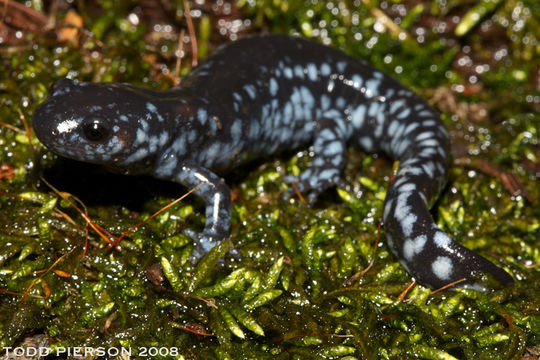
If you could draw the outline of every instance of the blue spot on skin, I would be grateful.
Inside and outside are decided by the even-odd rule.
[[[231,135],[233,139],[235,142],[239,140],[241,138],[242,134],[242,123],[240,119],[237,119],[233,124],[231,128]]]
[[[406,128],[403,134],[405,136],[409,135],[412,131],[416,130],[420,125],[417,123],[410,123]]]
[[[335,155],[340,154],[344,150],[342,145],[338,142],[331,142],[325,150],[325,155]]]
[[[405,102],[406,101],[402,99],[398,99],[391,102],[389,110],[391,114],[395,114],[398,109],[400,109],[404,108]]]
[[[307,66],[307,72],[308,76],[311,81],[316,81],[318,77],[318,74],[317,69],[314,63],[309,63]]]
[[[351,113],[353,125],[356,129],[361,129],[363,126],[367,109],[365,105],[360,105]]]
[[[326,76],[330,75],[331,73],[331,68],[329,64],[328,63],[324,63],[322,64],[321,65],[321,75]]]
[[[375,102],[372,102],[369,107],[368,112],[368,116],[373,117],[374,117],[377,115],[379,108],[379,103]]]
[[[360,138],[359,142],[363,149],[367,151],[372,151],[373,149],[373,142],[371,138],[367,137],[364,137]]]
[[[142,129],[138,129],[137,131],[137,135],[134,144],[135,146],[138,145],[142,144],[147,141],[147,136],[146,132]]]
[[[325,94],[323,95],[322,95],[320,100],[321,104],[321,109],[323,110],[327,110],[329,108],[330,104],[330,98]]]
[[[389,126],[387,132],[388,135],[393,137],[397,130],[397,129],[400,125],[401,124],[397,121],[392,121]]]
[[[300,94],[303,102],[310,108],[311,108],[314,106],[315,102],[314,98],[310,90],[306,86],[302,86],[300,89]]]
[[[102,108],[102,107],[98,105],[92,105],[94,106],[90,106],[89,111],[92,112],[97,112],[103,109]]]
[[[374,71],[373,74],[374,77],[378,79],[383,79],[384,75],[380,72],[378,71]]]
[[[157,109],[152,103],[148,102],[147,104],[146,102],[146,107],[149,112],[154,113],[158,113],[158,110]]]
[[[410,108],[407,108],[405,109],[396,116],[400,119],[402,119],[406,118],[410,115],[411,111]]]
[[[138,149],[125,159],[126,160],[122,162],[125,164],[128,164],[141,160],[148,155],[148,149],[143,147]]]
[[[302,66],[298,65],[297,64],[294,68],[294,73],[295,77],[302,79],[304,78],[304,68]]]
[[[355,75],[352,76],[353,86],[354,88],[358,89],[362,87],[363,81],[363,77],[355,74]]]
[[[255,99],[256,97],[256,90],[254,86],[250,84],[248,85],[246,85],[243,87],[244,89],[248,94],[248,95],[251,99]]]
[[[168,133],[164,131],[160,136],[159,139],[159,145],[162,146],[166,144],[169,138],[169,134]]]
[[[289,79],[292,79],[293,75],[293,73],[291,69],[292,68],[287,67],[286,66],[283,70],[285,77]]]
[[[334,80],[332,79],[331,78],[328,82],[327,88],[327,92],[330,93],[334,90],[335,84]]]
[[[378,95],[378,87],[380,83],[380,81],[378,80],[367,80],[366,83],[365,87],[367,88],[367,92],[366,92],[368,96],[374,96]]]
[[[287,102],[285,105],[283,112],[284,116],[284,119],[285,123],[289,123],[292,121],[293,107],[291,103],[292,102]]]
[[[271,96],[276,96],[278,92],[279,88],[278,84],[275,78],[271,77],[269,81],[269,89]]]

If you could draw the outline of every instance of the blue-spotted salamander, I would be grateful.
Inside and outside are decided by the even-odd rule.
[[[449,169],[450,138],[438,115],[419,96],[376,69],[339,51],[308,40],[280,35],[247,37],[218,48],[213,55],[183,78],[179,86],[166,91],[154,91],[118,83],[79,83],[63,78],[53,85],[51,94],[34,112],[33,125],[38,138],[49,148],[66,157],[119,169],[129,173],[149,173],[158,178],[172,180],[191,188],[205,182],[195,193],[206,201],[206,223],[203,232],[187,231],[199,244],[195,256],[199,257],[228,235],[231,218],[231,192],[217,173],[256,158],[312,145],[314,154],[311,165],[298,178],[290,179],[311,202],[323,191],[339,182],[344,167],[346,145],[350,144],[371,153],[381,152],[400,162],[400,167],[387,192],[383,218],[388,245],[409,273],[420,283],[436,288],[463,278],[470,279],[476,274],[490,274],[504,284],[513,283],[512,277],[501,268],[458,243],[436,226],[429,211],[444,185]],[[478,285],[471,280],[469,286]]]

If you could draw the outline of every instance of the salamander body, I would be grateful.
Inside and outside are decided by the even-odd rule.
[[[182,79],[180,86],[161,92],[115,83],[78,83],[64,78],[54,84],[50,95],[35,111],[33,123],[37,136],[47,147],[64,156],[82,161],[101,164],[130,173],[149,173],[156,177],[175,181],[192,188],[205,181],[195,192],[206,201],[206,223],[203,232],[187,231],[199,243],[195,256],[200,256],[228,235],[231,216],[230,190],[217,173],[256,158],[312,145],[314,153],[311,165],[297,178],[289,178],[311,202],[324,190],[339,183],[345,162],[345,147],[349,144],[371,153],[381,152],[400,162],[400,167],[387,192],[383,218],[388,245],[409,273],[419,282],[434,288],[477,274],[491,274],[505,285],[514,281],[503,269],[462,246],[436,226],[429,212],[444,184],[448,175],[450,138],[438,115],[418,96],[393,79],[368,65],[341,52],[308,40],[278,35],[268,35],[245,38],[218,48],[212,56]]]

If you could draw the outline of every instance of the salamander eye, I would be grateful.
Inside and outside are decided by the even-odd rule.
[[[100,141],[107,138],[110,132],[109,125],[106,121],[100,118],[95,117],[91,117],[86,119],[82,125],[84,135],[88,140],[93,141]]]

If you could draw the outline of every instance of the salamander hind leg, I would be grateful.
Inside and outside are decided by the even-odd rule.
[[[345,160],[345,143],[344,130],[341,125],[339,120],[327,118],[323,118],[317,122],[315,129],[313,146],[314,152],[314,156],[311,165],[297,177],[291,176],[286,176],[285,181],[293,183],[300,192],[307,194],[307,199],[308,203],[312,203],[316,200],[317,196],[325,190],[337,184],[341,181],[341,173],[343,169]],[[295,190],[291,188],[283,195],[287,199],[294,194]]]

